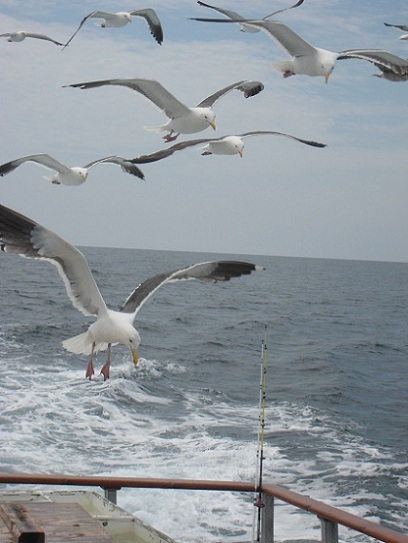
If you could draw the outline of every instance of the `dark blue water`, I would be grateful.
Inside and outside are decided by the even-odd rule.
[[[268,328],[268,350],[265,479],[309,495],[398,530],[408,530],[407,380],[408,264],[130,250],[87,248],[85,252],[109,307],[117,308],[139,282],[158,272],[213,258],[242,258],[265,266],[267,270],[223,284],[182,283],[163,286],[138,314],[136,325],[142,337],[139,367],[133,368],[127,348],[115,346],[110,381],[84,379],[86,359],[63,351],[61,340],[81,332],[91,322],[72,307],[54,266],[1,253],[0,358],[2,370],[0,379],[1,431],[0,469],[7,472],[67,473],[214,479],[251,480],[255,479],[261,346],[265,324]],[[180,541],[212,541],[217,538],[249,539],[252,519],[252,498],[177,491],[176,493],[156,490],[128,491],[119,494],[119,504]],[[276,523],[276,539],[319,537],[316,518],[279,506]],[[356,540],[354,534],[340,533],[342,540]],[[96,361],[102,365],[105,356],[101,353]]]

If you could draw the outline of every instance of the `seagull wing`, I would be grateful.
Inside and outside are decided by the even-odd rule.
[[[263,19],[267,19],[278,14],[298,7],[303,4],[304,0],[298,0],[297,2],[289,7],[278,10],[271,13],[264,17]]]
[[[105,163],[111,163],[117,165],[119,165],[124,172],[135,176],[141,179],[144,179],[144,175],[142,171],[131,161],[127,159],[117,156],[111,156],[105,158],[99,159],[91,162],[84,166],[87,169],[98,164]]]
[[[408,76],[408,60],[397,56],[387,51],[381,50],[367,50],[355,49],[353,50],[347,50],[338,53],[338,60],[354,58],[369,61],[383,71],[390,71],[403,78]]]
[[[67,47],[79,31],[87,20],[92,17],[101,17],[105,18],[105,15],[110,15],[99,11],[93,11],[84,17],[75,31],[66,43],[65,42],[64,49]]]
[[[242,134],[238,134],[237,137],[244,138],[249,136],[264,135],[274,135],[283,136],[297,141],[304,144],[316,147],[323,148],[327,145],[322,143],[309,140],[303,139],[289,134],[272,131],[251,131]]]
[[[199,0],[199,1],[196,2],[201,6],[209,8],[214,10],[226,16],[227,17],[236,21],[244,20],[246,19],[236,12],[231,10],[223,9],[207,4]]]
[[[170,156],[177,151],[182,150],[186,148],[215,141],[218,141],[224,138],[200,138],[202,139],[188,140],[182,141],[148,155],[144,155],[128,160],[133,164],[142,164],[155,162],[161,160]]]
[[[223,88],[206,98],[196,106],[199,107],[211,107],[222,97],[230,91],[235,89],[239,90],[244,93],[245,98],[251,97],[256,95],[264,89],[264,85],[259,81],[242,80],[238,82],[231,84]]]
[[[168,117],[172,119],[183,116],[191,110],[176,98],[156,80],[138,79],[133,79],[114,79],[88,82],[66,85],[66,87],[71,87],[85,89],[93,88],[108,85],[114,85],[125,86],[140,93],[154,103],[158,107],[163,110]]]
[[[122,312],[136,314],[148,298],[155,293],[157,289],[167,283],[182,280],[196,279],[207,282],[227,281],[232,278],[250,274],[253,271],[258,271],[264,268],[251,263],[236,261],[212,261],[192,265],[188,267],[165,273],[159,274],[141,283],[130,295],[121,308]]]
[[[27,38],[28,37],[40,39],[50,41],[55,44],[61,46],[65,45],[47,36],[42,34],[30,33],[26,33]]]
[[[17,168],[17,167],[26,162],[33,162],[38,164],[48,169],[56,171],[60,173],[67,173],[71,170],[66,166],[62,164],[48,154],[42,153],[40,154],[28,155],[1,165],[0,166],[0,176],[3,176],[11,172]]]
[[[161,45],[163,41],[163,30],[159,19],[155,11],[152,9],[146,8],[148,9],[143,9],[130,12],[130,15],[135,16],[139,16],[144,18],[149,26],[150,32],[159,45]]]
[[[78,249],[54,233],[26,217],[0,204],[0,244],[3,251],[20,255],[27,258],[44,259],[56,265],[65,285],[67,293],[74,307],[86,315],[98,315],[107,311],[106,306],[97,286],[84,256]]]
[[[392,27],[397,28],[403,31],[408,31],[408,25],[399,25],[391,24],[384,22],[384,25],[388,27]]]
[[[9,33],[4,33],[0,34],[0,38],[3,37],[10,37],[11,35],[11,33],[7,32]]]
[[[292,56],[298,56],[314,54],[316,49],[288,27],[282,23],[265,20],[244,19],[244,21],[240,20],[230,20],[210,18],[189,18],[192,20],[203,22],[232,23],[237,22],[244,23],[264,31],[267,35],[277,43],[281,48]]]

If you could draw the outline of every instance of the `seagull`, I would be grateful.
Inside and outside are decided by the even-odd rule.
[[[112,13],[96,10],[90,13],[83,18],[73,35],[72,35],[64,46],[64,48],[67,47],[72,40],[82,27],[87,20],[91,18],[99,18],[104,20],[99,24],[103,28],[117,28],[125,26],[127,23],[132,22],[132,17],[139,16],[145,19],[152,35],[158,44],[161,45],[163,40],[163,30],[159,19],[154,9],[142,9],[129,12],[122,12]]]
[[[391,24],[384,22],[384,25],[388,27],[393,27],[401,30],[405,32],[408,32],[408,25],[399,25]],[[399,37],[400,40],[408,40],[408,34],[404,34]]]
[[[141,283],[127,298],[119,311],[108,309],[95,281],[84,255],[75,247],[54,233],[30,219],[0,204],[0,244],[3,251],[30,258],[47,260],[56,266],[64,282],[67,293],[74,307],[87,316],[95,315],[97,318],[85,332],[63,341],[63,347],[71,353],[89,355],[86,377],[90,379],[94,373],[93,359],[96,352],[107,350],[107,358],[100,372],[106,381],[110,375],[111,346],[121,343],[130,349],[134,366],[138,363],[138,348],[141,339],[133,324],[136,315],[141,307],[158,288],[168,283],[180,280],[195,279],[207,282],[227,281],[235,277],[239,277],[265,268],[252,263],[237,261],[213,261],[198,263],[172,271],[158,274]]]
[[[326,84],[337,60],[355,58],[368,61],[380,67],[390,70],[398,76],[405,77],[408,72],[408,65],[407,61],[387,51],[374,49],[353,49],[336,52],[314,47],[307,42],[286,25],[277,22],[262,20],[246,20],[246,23],[262,30],[284,50],[291,55],[292,59],[275,63],[274,67],[283,73],[284,78],[298,74],[312,76],[323,76]],[[192,18],[197,21],[231,23],[240,21],[220,19]]]
[[[196,2],[201,6],[209,8],[214,10],[224,15],[232,20],[236,21],[245,20],[241,15],[234,11],[220,8],[205,3],[200,0]],[[305,0],[299,0],[295,4],[287,8],[284,8],[273,12],[265,16],[263,19],[264,20],[283,12],[297,7],[301,5]],[[255,33],[260,31],[260,29],[243,23],[240,26],[239,30],[243,32]]]
[[[218,100],[231,90],[236,89],[242,91],[246,98],[256,95],[264,89],[264,85],[258,81],[243,80],[226,86],[203,100],[196,107],[190,108],[181,102],[156,80],[131,78],[133,79],[113,79],[78,83],[64,86],[85,89],[93,88],[108,85],[117,85],[127,87],[138,92],[150,100],[165,113],[170,120],[166,124],[150,130],[161,132],[169,132],[162,138],[167,142],[174,141],[180,134],[190,134],[204,130],[210,126],[215,130],[215,114],[212,107]]]
[[[57,41],[43,34],[31,33],[23,31],[18,31],[16,32],[6,33],[0,34],[0,38],[3,37],[8,38],[7,41],[10,42],[21,42],[27,38],[34,38],[49,41],[59,46],[63,46],[64,44]]]
[[[53,171],[57,173],[50,177],[46,176],[44,178],[51,181],[54,184],[75,185],[79,185],[85,182],[87,178],[89,169],[93,166],[103,163],[111,163],[120,166],[123,171],[144,180],[144,175],[142,171],[126,159],[116,156],[112,156],[93,161],[82,167],[68,167],[58,161],[50,155],[43,153],[39,153],[22,157],[0,165],[0,176],[3,176],[11,172],[25,162],[33,162]]]
[[[244,143],[243,139],[250,136],[265,135],[272,135],[283,136],[314,147],[327,147],[322,143],[303,139],[287,134],[274,131],[252,131],[241,134],[225,136],[220,138],[208,139],[202,139],[190,140],[177,143],[168,148],[160,150],[154,153],[148,155],[144,155],[130,160],[132,164],[141,164],[154,162],[169,157],[177,151],[201,144],[205,144],[201,149],[203,155],[236,155],[243,156]]]

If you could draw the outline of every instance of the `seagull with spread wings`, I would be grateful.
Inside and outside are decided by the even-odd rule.
[[[17,32],[12,32],[0,34],[0,38],[4,37],[9,39],[6,40],[9,42],[21,42],[27,38],[32,38],[44,40],[49,41],[59,46],[63,46],[64,44],[57,41],[47,36],[42,34],[32,33],[24,31],[15,31]]]
[[[226,9],[213,6],[205,3],[200,0],[196,2],[201,6],[209,8],[214,10],[224,15],[228,18],[235,21],[245,21],[246,18],[234,11]],[[268,14],[262,19],[265,20],[285,11],[296,8],[303,4],[304,0],[298,0],[296,3],[289,7],[278,10]],[[240,26],[239,30],[243,32],[255,33],[261,30],[252,26],[242,23]]]
[[[144,179],[144,173],[128,160],[118,156],[113,156],[107,157],[93,161],[82,167],[68,167],[61,163],[51,156],[45,153],[38,153],[40,154],[27,155],[0,165],[0,177],[10,173],[26,162],[33,162],[41,166],[56,172],[52,177],[45,176],[45,179],[49,180],[54,184],[75,185],[79,185],[85,182],[87,178],[89,169],[94,166],[100,164],[112,164],[119,165],[124,172],[135,176]]]
[[[112,13],[96,10],[90,13],[83,18],[76,30],[63,47],[67,47],[82,27],[89,19],[94,18],[102,19],[102,22],[98,25],[102,28],[117,28],[122,27],[131,22],[132,22],[132,17],[141,17],[145,19],[149,27],[150,32],[158,44],[161,45],[163,41],[163,30],[159,19],[156,13],[153,9],[148,8],[127,12],[122,12]]]
[[[156,80],[131,78],[132,79],[112,79],[71,84],[64,87],[87,89],[108,85],[124,86],[140,93],[163,111],[170,120],[165,124],[151,130],[168,133],[162,138],[167,142],[173,141],[181,134],[189,134],[203,131],[210,126],[215,130],[215,115],[213,107],[217,101],[230,91],[235,89],[244,93],[245,98],[254,96],[264,89],[264,85],[259,81],[242,80],[225,87],[204,99],[195,107],[191,108],[181,102]]]
[[[307,145],[322,148],[327,146],[325,144],[309,140],[302,139],[289,134],[273,131],[251,131],[242,134],[225,136],[220,138],[204,138],[200,139],[183,141],[175,144],[169,147],[148,155],[144,155],[129,160],[134,164],[144,164],[158,161],[168,157],[180,150],[186,149],[198,145],[205,144],[201,149],[203,155],[236,155],[243,156],[244,142],[244,138],[252,136],[268,135],[283,136]]]
[[[291,55],[292,59],[274,63],[274,67],[286,77],[301,74],[311,76],[323,76],[326,84],[337,60],[350,59],[357,59],[369,61],[380,69],[392,72],[398,81],[403,81],[408,75],[408,61],[397,56],[387,51],[374,49],[352,49],[336,52],[312,46],[290,28],[282,23],[266,20],[248,20],[245,23],[264,31],[278,46]],[[232,20],[203,18],[192,18],[192,20],[208,22],[227,23],[241,22]]]
[[[252,263],[237,261],[212,261],[195,264],[169,272],[160,273],[148,279],[135,288],[125,301],[119,311],[108,309],[83,254],[75,247],[51,231],[30,219],[0,204],[0,246],[3,251],[34,259],[42,259],[48,261],[56,266],[64,282],[67,293],[74,307],[87,316],[93,315],[97,317],[85,332],[63,341],[63,347],[71,353],[89,355],[86,377],[91,378],[94,373],[93,359],[96,352],[107,350],[107,358],[101,370],[105,380],[110,377],[111,346],[122,343],[129,348],[135,365],[138,361],[139,334],[133,325],[134,320],[142,305],[163,285],[176,281],[194,279],[206,282],[228,281],[232,278],[246,275],[263,268]]]

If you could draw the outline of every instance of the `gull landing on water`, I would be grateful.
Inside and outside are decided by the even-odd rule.
[[[146,21],[152,35],[158,44],[161,45],[163,40],[163,32],[161,24],[156,12],[152,9],[145,9],[137,10],[129,12],[122,12],[112,13],[96,10],[90,13],[83,18],[75,32],[65,44],[64,48],[68,46],[73,39],[85,23],[85,22],[91,18],[96,18],[103,19],[99,26],[103,28],[117,28],[122,27],[131,22],[132,22],[132,17],[143,17]]]
[[[63,46],[64,44],[57,41],[43,34],[31,33],[23,31],[15,31],[17,32],[6,33],[0,34],[0,38],[4,37],[9,39],[6,40],[9,42],[21,42],[27,38],[32,38],[44,40],[49,41],[59,46]]]
[[[337,60],[350,59],[357,59],[369,61],[378,67],[382,72],[386,71],[395,74],[395,78],[379,75],[388,79],[400,81],[406,80],[408,73],[408,61],[397,56],[387,51],[374,49],[352,49],[336,52],[314,47],[307,42],[286,25],[277,22],[262,20],[251,20],[247,19],[246,23],[265,32],[282,49],[292,56],[292,59],[275,63],[274,68],[283,73],[284,78],[298,74],[313,76],[323,76],[327,83]],[[232,20],[201,18],[193,18],[193,20],[207,22],[228,23],[241,22]]]
[[[213,261],[200,263],[156,275],[141,283],[128,297],[119,311],[108,309],[95,281],[84,255],[75,247],[49,230],[30,219],[0,204],[0,244],[3,251],[30,258],[47,260],[56,266],[64,282],[67,293],[74,307],[87,316],[93,315],[98,318],[85,332],[63,341],[64,349],[76,354],[84,354],[89,356],[86,377],[91,378],[94,373],[93,359],[96,352],[107,350],[107,357],[101,371],[105,380],[110,377],[111,347],[119,343],[130,348],[134,365],[138,362],[138,349],[141,337],[133,325],[136,315],[144,303],[163,285],[174,281],[194,279],[206,282],[228,281],[232,278],[239,277],[264,268],[251,263],[236,261]]]
[[[201,101],[196,107],[190,108],[181,102],[156,80],[131,78],[133,79],[115,79],[87,82],[65,85],[65,87],[69,87],[85,89],[94,88],[106,85],[115,85],[127,87],[138,92],[147,98],[163,111],[170,119],[166,124],[150,130],[168,132],[163,138],[167,142],[174,141],[180,134],[189,134],[202,131],[211,126],[215,131],[215,114],[212,108],[218,100],[230,91],[235,89],[244,93],[245,98],[254,96],[264,90],[264,85],[259,81],[244,80],[228,85]]]
[[[130,160],[131,163],[140,164],[155,162],[168,157],[178,151],[202,144],[206,144],[200,149],[203,155],[236,155],[243,156],[244,143],[243,139],[250,136],[269,135],[283,136],[307,145],[323,148],[325,144],[309,140],[302,139],[291,135],[274,131],[252,131],[241,134],[225,136],[220,138],[205,138],[180,142],[175,144],[168,148],[160,150],[149,155],[144,155]]]
[[[105,164],[109,163],[119,165],[124,172],[135,176],[144,179],[144,175],[142,171],[126,159],[116,156],[107,157],[93,161],[82,167],[68,167],[58,161],[49,155],[44,153],[40,153],[26,156],[16,159],[4,164],[0,165],[0,176],[3,176],[13,171],[18,167],[26,162],[33,162],[56,172],[53,176],[49,177],[46,176],[45,179],[49,180],[54,184],[75,185],[79,185],[85,182],[87,178],[89,169],[94,166],[100,164]]]

